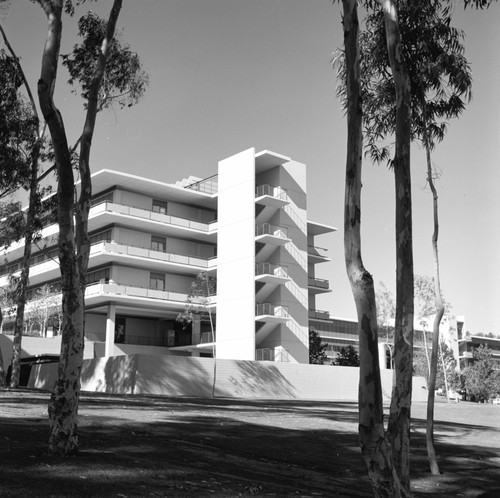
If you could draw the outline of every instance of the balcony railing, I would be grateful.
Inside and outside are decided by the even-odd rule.
[[[286,191],[282,188],[273,186],[271,185],[265,184],[256,187],[256,197],[266,196],[265,195],[273,197],[280,200],[287,200],[288,198]]]
[[[288,268],[285,266],[281,266],[275,265],[268,263],[259,263],[255,265],[255,275],[273,275],[278,277],[287,278],[288,276]]]
[[[322,319],[327,320],[331,317],[329,311],[324,311],[320,310],[310,309],[309,312],[309,318],[316,319]]]
[[[91,248],[91,255],[92,255],[99,250],[99,245],[106,252],[111,253],[122,254],[135,257],[141,257],[154,260],[187,265],[205,268],[209,267],[209,260],[191,256],[187,256],[175,253],[163,252],[136,246],[132,246],[118,243],[105,241],[93,244]]]
[[[324,258],[328,258],[328,249],[312,245],[308,245],[308,254]]]
[[[275,348],[260,348],[255,351],[256,361],[264,361],[285,362],[289,362],[290,360],[288,351],[281,348],[273,349]]]
[[[184,188],[194,190],[200,192],[211,194],[217,193],[218,189],[218,175],[214,175],[212,176],[184,186]]]
[[[91,216],[100,213],[98,212],[106,211],[153,221],[156,221],[175,226],[197,230],[205,232],[209,232],[213,230],[213,223],[216,223],[216,220],[206,223],[170,215],[140,208],[129,206],[108,201],[106,201],[96,205],[91,208]]]
[[[200,339],[198,344],[208,344],[213,342],[212,332],[202,332],[200,335]]]
[[[329,282],[328,280],[315,278],[309,277],[308,280],[308,286],[324,289],[329,289]]]
[[[185,303],[187,299],[188,295],[180,292],[159,290],[128,285],[123,285],[112,283],[98,283],[88,285],[85,294],[87,298],[99,294],[108,294],[121,295],[129,297],[146,298],[167,301],[172,301]]]
[[[284,306],[278,306],[273,304],[267,303],[264,303],[256,305],[256,316],[266,315],[285,318],[289,318],[288,307]]]
[[[270,235],[284,239],[288,238],[288,232],[286,227],[275,226],[268,223],[264,223],[264,224],[256,226],[255,231],[256,236],[265,235]]]

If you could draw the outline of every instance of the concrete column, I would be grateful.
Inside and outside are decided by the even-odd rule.
[[[194,320],[191,322],[192,326],[192,344],[195,345],[200,343],[201,337],[201,329],[200,324],[201,326],[200,320]]]
[[[106,325],[106,335],[105,352],[105,356],[108,357],[113,356],[114,351],[115,337],[116,306],[116,303],[110,303],[108,306]]]
[[[381,342],[380,341],[378,345],[379,355],[379,364],[380,370],[384,370],[387,369],[386,360],[386,344]]]

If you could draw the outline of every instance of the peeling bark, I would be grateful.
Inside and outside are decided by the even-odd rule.
[[[97,111],[97,98],[122,1],[114,0],[108,23],[106,36],[103,42],[99,59],[90,86],[87,111],[80,147],[79,169],[81,181],[81,192],[77,203],[75,203],[73,167],[62,117],[53,100],[61,41],[63,0],[39,0],[48,18],[48,31],[42,59],[41,77],[38,83],[39,102],[53,141],[58,178],[58,192],[59,256],[62,286],[62,330],[61,353],[56,384],[52,392],[48,410],[50,423],[49,451],[54,454],[70,454],[78,451],[77,415],[80,390],[80,376],[83,359],[84,337],[84,297],[90,245],[88,235],[88,215],[90,207],[91,189],[89,158]]]
[[[396,302],[394,362],[395,376],[391,401],[388,429],[388,437],[391,444],[393,462],[401,483],[403,494],[410,496],[410,428],[413,358],[414,311],[413,292],[412,210],[410,160],[411,124],[411,103],[410,82],[402,51],[396,4],[393,0],[378,0],[384,14],[388,54],[396,92],[396,144],[393,164],[395,184],[396,226]]]
[[[395,497],[402,496],[400,482],[392,462],[391,449],[384,430],[384,420],[378,346],[378,333],[374,285],[372,276],[365,268],[362,261],[360,228],[361,220],[362,123],[362,112],[360,88],[360,78],[357,4],[356,0],[343,0],[344,44],[345,48],[348,134],[344,215],[344,248],[347,273],[356,305],[358,320],[360,365],[359,395],[359,433],[361,449],[375,497]]]

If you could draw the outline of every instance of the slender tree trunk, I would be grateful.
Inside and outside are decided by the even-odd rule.
[[[449,403],[450,403],[448,378],[446,367],[442,350],[442,344],[440,340],[439,347],[439,351],[441,362],[441,363],[443,370],[443,376],[444,378],[445,390],[448,404]]]
[[[62,287],[62,306],[63,320],[62,325],[61,354],[58,371],[58,378],[49,403],[49,415],[51,430],[49,441],[49,452],[57,454],[69,454],[78,451],[77,419],[80,388],[80,376],[83,359],[84,337],[84,296],[89,254],[88,221],[91,193],[89,158],[97,111],[98,93],[105,70],[105,65],[113,41],[116,24],[122,4],[122,0],[114,0],[96,68],[89,85],[87,111],[80,146],[79,170],[81,179],[81,193],[75,207],[73,168],[62,117],[53,100],[61,41],[63,0],[39,0],[48,18],[48,32],[42,59],[41,75],[38,85],[40,106],[51,133],[58,175],[58,199],[59,253]]]
[[[14,334],[12,364],[11,387],[18,388],[20,372],[20,366],[21,346],[24,323],[24,314],[26,302],[26,293],[29,277],[31,254],[31,246],[34,239],[34,226],[35,220],[38,210],[39,199],[38,192],[38,183],[37,179],[42,142],[45,131],[45,125],[40,130],[38,112],[32,92],[24,71],[15,52],[8,39],[3,28],[0,25],[0,31],[4,42],[16,63],[29,99],[32,113],[37,125],[37,135],[31,156],[31,173],[29,187],[29,205],[27,214],[25,234],[25,245],[20,280],[18,284],[16,304],[16,316]]]
[[[395,375],[392,394],[388,427],[388,437],[391,444],[393,462],[401,483],[403,495],[410,496],[410,460],[409,456],[410,444],[411,404],[413,363],[414,307],[413,297],[414,289],[412,238],[412,215],[410,159],[411,125],[411,102],[410,81],[403,56],[396,5],[393,0],[378,0],[384,14],[388,54],[396,91],[396,145],[393,165],[395,181],[396,229],[396,300],[394,370]]]
[[[216,374],[217,370],[216,366],[216,351],[215,334],[212,314],[211,310],[209,306],[210,302],[210,293],[209,278],[207,273],[204,273],[205,283],[206,283],[207,299],[207,309],[209,316],[211,330],[212,340],[212,351],[214,363],[213,370],[212,396],[212,398],[215,398],[216,382]]]
[[[29,189],[29,203],[26,221],[24,244],[25,242],[21,273],[16,292],[16,317],[14,331],[12,365],[12,371],[10,385],[13,389],[19,387],[20,373],[21,346],[24,322],[24,317],[26,302],[26,295],[29,279],[30,266],[32,250],[32,245],[34,238],[34,227],[38,204],[39,199],[38,195],[37,182],[38,168],[41,144],[41,139],[39,138],[34,147],[31,160],[32,162]]]
[[[344,41],[346,62],[346,74],[348,135],[344,216],[344,244],[346,268],[357,309],[359,337],[360,370],[359,393],[359,434],[362,453],[375,496],[380,497],[401,497],[400,483],[392,463],[390,448],[384,431],[383,406],[378,347],[378,334],[376,308],[373,278],[364,267],[361,256],[360,218],[361,212],[362,127],[362,115],[360,90],[359,43],[359,26],[357,12],[357,2],[353,0],[343,0]]]
[[[212,351],[214,363],[213,370],[212,396],[212,398],[215,398],[216,382],[217,365],[216,358],[216,352],[215,333],[213,324],[213,320],[211,310],[208,306],[207,308],[208,310],[211,329],[212,339]],[[208,280],[207,282],[207,289],[208,287]]]
[[[53,454],[74,454],[78,449],[77,417],[80,387],[80,373],[83,355],[83,297],[76,258],[74,226],[74,186],[73,167],[62,117],[53,100],[53,95],[57,74],[62,28],[62,16],[63,0],[42,0],[41,4],[48,18],[48,31],[42,58],[41,76],[38,82],[38,91],[40,106],[51,135],[58,175],[58,191],[59,257],[62,288],[62,306],[63,318],[60,361],[58,368],[58,377],[50,398],[48,409],[50,425],[49,452]]]
[[[3,356],[2,351],[0,346],[0,389],[5,389],[7,386],[6,379],[6,375],[4,367]],[[3,314],[1,308],[0,311],[0,334],[2,333],[1,331],[3,324]]]
[[[423,328],[422,332],[422,336],[424,345],[424,349],[427,365],[428,378],[430,377],[431,369],[431,360],[429,357],[429,353],[427,344],[427,340],[425,328]]]
[[[426,443],[431,473],[435,475],[440,473],[436,455],[434,443],[434,416],[435,394],[438,361],[439,343],[439,328],[441,320],[444,314],[444,305],[441,292],[440,283],[438,244],[439,225],[438,208],[438,196],[434,183],[429,141],[427,133],[427,124],[425,120],[424,124],[425,134],[425,142],[427,166],[427,180],[431,189],[433,197],[433,226],[432,245],[434,269],[434,284],[435,304],[436,312],[433,323],[433,333],[429,380],[428,385],[427,419],[426,422]],[[424,104],[424,121],[425,119],[425,106]]]

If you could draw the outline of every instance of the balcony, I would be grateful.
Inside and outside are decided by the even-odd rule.
[[[260,348],[255,350],[255,357],[256,361],[263,361],[284,362],[290,362],[288,351],[281,348]]]
[[[289,204],[290,200],[289,199],[286,191],[280,187],[264,184],[256,187],[256,192],[255,197],[257,203],[263,205],[276,208],[277,209]]]
[[[329,288],[329,281],[324,279],[309,277],[308,280],[308,285],[309,291],[315,294],[328,292],[332,291]]]
[[[140,230],[147,230],[150,223],[150,228],[157,229],[160,224],[162,232],[168,233],[173,235],[186,236],[186,231],[196,232],[197,236],[215,240],[217,229],[217,222],[213,221],[208,223],[203,222],[166,214],[150,210],[119,204],[109,201],[105,201],[92,207],[89,216],[89,230],[95,230],[101,226],[116,223],[118,218],[127,218],[124,222],[128,227]]]
[[[312,264],[328,261],[331,259],[328,256],[328,249],[312,245],[308,245],[308,256],[309,262],[314,263]]]
[[[255,266],[256,281],[268,283],[280,283],[284,280],[288,280],[288,268],[285,266],[274,265],[269,263],[257,263]]]
[[[95,309],[105,311],[107,304],[111,301],[115,302],[117,307],[124,306],[130,309],[135,308],[139,317],[148,314],[148,309],[154,309],[157,316],[168,316],[173,311],[178,312],[184,308],[188,297],[187,293],[167,290],[159,290],[155,289],[115,283],[109,283],[103,280],[102,281],[88,285],[85,293],[86,305]],[[213,296],[208,306],[215,307],[216,298]]]
[[[117,262],[126,262],[134,259],[134,266],[143,267],[148,269],[155,268],[159,269],[166,266],[174,266],[178,269],[191,269],[196,271],[213,269],[216,265],[216,258],[202,258],[174,253],[158,251],[142,247],[134,246],[107,241],[102,241],[92,245],[90,253],[93,266],[106,263],[110,261]]]
[[[282,246],[289,242],[288,236],[288,232],[286,227],[275,226],[268,223],[264,223],[255,227],[256,242],[258,242],[275,246]]]
[[[184,186],[184,188],[208,194],[216,194],[218,191],[218,175],[214,175],[212,176],[201,180]]]
[[[309,318],[312,319],[327,320],[331,317],[329,311],[324,311],[320,310],[310,309],[309,312]]]
[[[267,263],[257,263],[255,266],[255,280],[256,284],[255,291],[256,300],[260,302],[264,301],[275,290],[277,286],[284,284],[290,280],[288,273],[288,268],[285,266],[280,266]]]
[[[289,320],[289,316],[288,309],[286,306],[275,305],[270,303],[263,303],[261,304],[257,304],[256,307],[255,315],[256,320],[268,323],[283,323]]]

